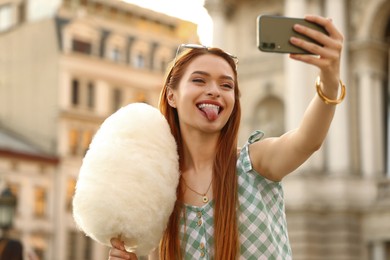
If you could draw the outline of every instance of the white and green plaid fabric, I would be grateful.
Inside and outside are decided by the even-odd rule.
[[[241,150],[237,163],[238,185],[238,193],[239,203],[238,212],[240,248],[240,254],[239,259],[259,260],[283,260],[292,259],[292,256],[288,238],[282,186],[279,182],[273,182],[264,178],[253,169],[250,159],[248,145],[259,140],[264,136],[262,132],[256,130],[250,137],[247,143]],[[196,207],[188,205],[185,206],[185,217],[181,218],[180,229],[181,248],[185,259],[214,259],[213,230],[213,200],[201,207]]]

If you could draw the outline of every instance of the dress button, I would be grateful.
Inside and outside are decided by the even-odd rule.
[[[197,223],[198,226],[201,226],[202,224],[202,220],[200,218]]]
[[[200,211],[197,212],[197,217],[200,218],[202,217],[202,212]]]
[[[200,249],[204,249],[204,243],[203,242],[199,244],[201,245],[199,247]]]
[[[203,258],[205,256],[205,252],[203,251],[201,251],[201,257]]]

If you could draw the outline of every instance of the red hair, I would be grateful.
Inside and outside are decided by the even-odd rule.
[[[217,145],[215,158],[213,166],[213,178],[214,216],[214,240],[215,252],[214,259],[236,259],[239,250],[238,239],[238,229],[236,212],[236,208],[238,203],[237,192],[237,177],[236,172],[237,150],[237,140],[239,125],[241,117],[240,96],[237,79],[236,62],[230,55],[218,48],[191,49],[178,57],[168,74],[160,96],[159,108],[161,112],[165,117],[170,125],[171,131],[176,141],[178,149],[180,170],[183,169],[184,156],[179,124],[179,120],[176,108],[171,107],[168,103],[167,96],[167,88],[175,89],[178,87],[180,80],[189,64],[195,57],[206,54],[211,54],[221,57],[227,61],[232,68],[234,73],[235,89],[235,101],[232,113],[226,124],[222,129]],[[182,259],[182,255],[179,238],[179,227],[180,217],[184,215],[184,209],[181,202],[183,198],[182,189],[182,180],[180,179],[177,191],[177,200],[173,211],[171,215],[160,245],[160,259],[166,260],[173,259]]]

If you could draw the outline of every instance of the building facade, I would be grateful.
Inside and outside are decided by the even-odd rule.
[[[117,0],[29,0],[0,0],[0,178],[8,183],[18,198],[17,213],[13,235],[24,243],[26,260],[28,253],[33,253],[41,260],[92,260],[107,259],[108,248],[100,245],[87,238],[76,228],[72,215],[72,197],[82,159],[94,134],[105,118],[124,105],[134,102],[146,102],[156,107],[168,62],[172,60],[178,45],[184,42],[199,42],[195,24],[148,10]]]
[[[347,84],[347,99],[337,107],[337,112],[327,138],[322,148],[306,163],[283,181],[285,193],[288,226],[294,259],[300,260],[307,259],[366,259],[381,260],[390,259],[390,217],[389,116],[390,2],[385,0],[286,0],[282,1],[228,0],[206,0],[205,4],[214,23],[214,45],[219,46],[240,57],[239,66],[240,87],[242,92],[243,115],[239,142],[244,142],[252,130],[259,129],[265,131],[266,136],[277,136],[298,126],[305,110],[315,92],[314,84],[318,71],[306,65],[288,59],[287,55],[264,53],[257,50],[256,17],[261,14],[283,15],[293,17],[301,17],[309,13],[319,14],[331,18],[344,35],[344,49],[342,55],[341,79]]]
[[[6,181],[18,198],[18,206],[13,235],[23,242],[26,253],[34,252],[39,259],[55,260],[82,259],[107,259],[107,248],[99,245],[82,235],[74,225],[71,212],[71,201],[81,160],[93,135],[104,119],[121,106],[131,102],[145,102],[156,105],[166,66],[172,57],[178,44],[184,42],[197,42],[196,29],[193,24],[114,0],[0,0],[0,178]],[[385,0],[206,0],[205,5],[214,22],[214,44],[239,57],[239,73],[243,115],[239,141],[243,144],[252,130],[261,129],[269,136],[277,136],[298,126],[306,107],[315,93],[314,81],[318,71],[308,66],[289,60],[286,55],[263,53],[256,48],[256,17],[261,14],[273,14],[301,17],[308,12],[331,17],[345,36],[341,77],[347,86],[347,99],[337,107],[337,113],[327,139],[322,148],[306,163],[283,181],[285,193],[288,226],[294,259],[377,260],[390,259],[390,199],[389,68],[390,2]]]

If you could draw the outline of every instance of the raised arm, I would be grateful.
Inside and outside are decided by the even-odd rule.
[[[323,46],[315,44],[296,38],[291,38],[291,43],[309,51],[317,55],[306,55],[290,54],[290,58],[316,66],[320,69],[320,80],[318,92],[313,99],[306,110],[300,125],[297,129],[291,131],[279,137],[265,139],[250,146],[250,154],[253,166],[259,173],[270,180],[279,181],[285,176],[297,168],[311,156],[316,151],[320,148],[326,136],[332,121],[335,112],[336,104],[327,104],[323,99],[333,100],[335,101],[339,99],[338,95],[341,86],[340,77],[340,62],[343,40],[343,36],[334,25],[331,20],[323,17],[310,15],[305,17],[309,21],[317,23],[325,27],[329,35],[324,34],[300,25],[297,25],[293,28],[300,33],[306,35],[322,44]]]

